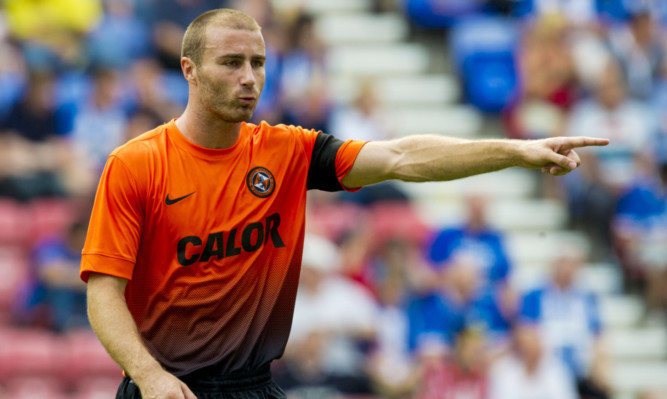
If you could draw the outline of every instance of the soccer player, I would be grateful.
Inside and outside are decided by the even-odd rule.
[[[386,142],[341,141],[324,133],[292,126],[244,123],[251,117],[264,83],[265,44],[257,21],[238,11],[222,9],[205,12],[191,23],[183,38],[181,68],[189,86],[189,101],[183,115],[118,147],[109,157],[98,188],[82,259],[80,275],[87,284],[89,321],[100,340],[126,375],[119,389],[118,398],[172,399],[213,398],[285,398],[283,391],[272,382],[268,365],[282,355],[290,330],[304,239],[304,212],[307,189],[349,190],[390,179],[413,181],[448,180],[515,166],[538,168],[553,175],[562,175],[576,168],[580,161],[573,148],[591,145],[606,145],[608,140],[579,137],[524,141],[495,140],[473,141],[437,136],[414,136]]]

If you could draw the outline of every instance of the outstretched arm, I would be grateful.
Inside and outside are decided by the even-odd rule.
[[[360,152],[352,168],[341,182],[350,189],[393,179],[417,182],[451,180],[516,166],[538,169],[553,175],[564,175],[579,166],[580,160],[574,149],[587,146],[603,146],[609,143],[608,139],[581,137],[558,137],[539,140],[472,140],[430,135],[410,136],[396,140],[372,142],[365,145]]]

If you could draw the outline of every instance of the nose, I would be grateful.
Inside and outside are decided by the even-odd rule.
[[[240,79],[240,84],[244,86],[250,87],[254,86],[256,81],[254,73],[252,66],[250,62],[244,62],[243,69],[242,67]]]

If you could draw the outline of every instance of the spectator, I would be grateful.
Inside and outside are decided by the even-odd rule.
[[[362,239],[358,244],[352,241],[361,239],[352,235],[343,242],[343,248],[348,249],[349,247],[365,245],[370,249],[369,258],[354,274],[347,274],[352,278],[360,282],[366,286],[379,297],[379,290],[385,282],[394,279],[399,279],[408,285],[404,289],[411,290],[419,283],[418,279],[420,271],[428,270],[429,266],[425,263],[420,252],[420,241],[416,237],[400,236],[393,234],[383,237],[378,233],[370,233],[372,237]],[[412,234],[416,236],[417,232],[413,230]]]
[[[86,52],[92,65],[103,65],[113,68],[127,68],[133,60],[148,55],[151,50],[151,39],[149,29],[136,14],[133,0],[104,0],[105,11],[102,20],[88,36]]]
[[[571,247],[563,247],[554,263],[551,279],[545,286],[529,292],[524,298],[521,311],[521,318],[524,323],[535,326],[541,333],[544,347],[548,353],[559,357],[567,367],[570,375],[576,380],[579,393],[583,398],[608,398],[607,388],[609,383],[606,376],[606,356],[602,341],[602,329],[596,296],[590,291],[578,284],[578,273],[584,262],[584,256],[578,249]]]
[[[22,93],[26,86],[27,74],[24,56],[17,43],[9,40],[5,31],[2,23],[0,23],[0,53],[4,55],[0,60],[0,85],[2,89],[0,92],[0,121],[1,123],[15,105],[20,101]]]
[[[488,399],[504,399],[509,398],[518,399],[531,398],[552,399],[573,399],[577,398],[575,386],[566,369],[559,358],[551,356],[549,352],[544,350],[538,329],[526,325],[514,327],[514,347],[512,352],[501,358],[494,363],[489,373],[489,380]]]
[[[131,77],[130,88],[132,99],[130,118],[128,122],[128,132],[126,137],[131,138],[138,134],[149,130],[153,127],[169,121],[172,117],[180,112],[182,108],[173,92],[168,92],[163,80],[164,76],[163,70],[155,59],[149,58],[143,58],[134,61],[129,71]],[[146,125],[138,123],[145,119]],[[140,131],[144,126],[148,127]]]
[[[330,115],[332,108],[332,104],[325,88],[323,80],[313,80],[307,86],[304,91],[300,93],[298,97],[288,100],[285,108],[284,123],[299,126],[313,126],[314,130],[330,131]]]
[[[322,341],[322,370],[335,384],[335,388],[344,393],[366,393],[370,391],[369,383],[364,371],[364,349],[375,337],[375,328],[373,324],[377,310],[376,302],[365,288],[352,281],[337,275],[339,268],[339,250],[334,244],[323,238],[315,236],[308,236],[305,241],[300,284],[296,302],[288,352],[293,351],[298,352],[302,342],[311,340]],[[312,335],[319,336],[316,340]]]
[[[87,222],[75,222],[70,227],[65,237],[55,236],[49,237],[36,244],[32,251],[32,257],[34,264],[36,277],[27,307],[23,312],[22,319],[29,324],[40,323],[40,307],[46,308],[47,313],[46,325],[51,329],[58,332],[64,332],[71,329],[88,325],[85,305],[86,287],[78,278],[78,274],[81,258],[81,249],[85,240],[87,228]]]
[[[379,107],[379,102],[374,87],[370,82],[362,85],[351,107],[344,107],[339,109],[334,112],[331,133],[342,140],[347,140],[353,137],[363,140],[387,140],[393,138],[393,134],[387,124],[386,119],[381,113]]]
[[[157,58],[163,67],[169,70],[180,74],[181,42],[186,29],[189,23],[202,13],[208,10],[218,8],[225,7],[227,2],[223,0],[163,0],[159,1],[152,1],[152,8],[151,12],[155,22],[152,26],[152,36]]]
[[[494,349],[501,350],[507,338],[514,309],[503,302],[502,297],[494,287],[483,286],[480,271],[474,264],[474,257],[460,253],[456,262],[451,263],[439,273],[439,285],[435,290],[419,296],[412,300],[408,308],[408,316],[410,324],[409,337],[409,348],[419,353],[422,345],[427,344],[434,338],[451,348],[457,335],[465,328],[471,326],[482,330],[486,338],[494,345]]]
[[[473,329],[466,329],[457,336],[453,356],[446,356],[444,351],[434,348],[423,352],[419,354],[421,376],[414,399],[456,399],[460,398],[475,399],[485,399],[487,395],[487,364],[489,356],[485,351],[485,341],[482,334]]]
[[[90,165],[92,169],[101,172],[108,156],[116,147],[123,143],[127,121],[127,112],[119,100],[119,95],[116,71],[102,67],[93,70],[93,86],[91,98],[86,104],[82,104],[75,114],[73,122],[73,130],[70,135],[72,145],[81,157]]]
[[[314,81],[322,80],[325,73],[325,47],[315,29],[313,17],[306,13],[300,12],[292,25],[287,37],[286,53],[284,54],[282,84],[285,98],[289,103],[299,97]]]
[[[13,38],[20,40],[26,60],[29,66],[34,69],[53,68],[85,64],[86,60],[82,57],[83,39],[84,35],[93,29],[102,16],[102,6],[100,0],[54,0],[37,2],[30,0],[8,0],[3,3],[8,30]]]
[[[581,151],[580,155],[586,160],[586,166],[577,173],[562,180],[569,207],[571,217],[576,226],[584,226],[595,237],[601,237],[601,244],[608,247],[610,240],[608,228],[615,200],[623,188],[631,183],[635,175],[635,159],[648,144],[650,136],[655,133],[656,126],[653,119],[653,115],[645,105],[628,98],[621,72],[617,64],[610,62],[597,82],[593,99],[579,104],[573,110],[567,133],[573,135],[594,131],[602,137],[610,138],[614,143],[611,149],[598,151]]]
[[[515,138],[542,138],[563,134],[566,114],[579,96],[576,79],[576,66],[568,37],[569,25],[561,14],[545,14],[531,24],[523,38],[519,51],[518,58],[521,91],[520,98],[504,113],[504,121],[509,136]]]
[[[315,29],[314,19],[311,15],[301,12],[294,22],[292,28],[288,34],[287,47],[282,59],[280,86],[282,90],[282,100],[285,111],[286,123],[311,126],[315,129],[329,131],[329,114],[332,109],[331,102],[326,93],[326,78],[325,47]]]
[[[449,228],[439,231],[429,247],[429,259],[436,264],[446,265],[457,260],[458,253],[464,253],[475,257],[474,266],[478,267],[483,280],[484,285],[506,284],[511,271],[510,259],[507,255],[503,240],[503,236],[501,232],[491,227],[487,218],[488,208],[487,199],[480,195],[472,195],[464,201],[467,209],[465,222],[460,226]]]
[[[667,236],[667,147],[663,138],[655,157],[645,156],[640,159],[645,173],[640,173],[628,190],[620,196],[613,219],[612,228],[615,249],[623,268],[628,289],[638,283],[646,286],[641,291],[645,296],[647,314],[664,313],[667,308],[667,255],[664,244]]]
[[[301,399],[315,398],[330,399],[338,399],[342,396],[336,386],[340,384],[347,384],[323,368],[326,362],[325,351],[324,334],[313,332],[300,340],[297,347],[292,351],[288,351],[283,358],[272,363],[272,372],[273,378],[288,394],[290,398]]]
[[[648,8],[638,7],[632,11],[628,25],[611,35],[610,44],[613,53],[618,59],[628,86],[629,95],[637,99],[648,100],[653,94],[654,89],[662,71],[666,67],[664,41],[658,30],[653,16]]]
[[[384,140],[392,138],[393,133],[387,124],[386,118],[381,112],[374,88],[371,83],[363,84],[354,102],[349,106],[341,106],[331,112],[330,133],[342,140],[346,140],[356,136],[363,140]],[[356,193],[341,193],[341,199],[367,205],[382,201],[407,200],[407,195],[394,182],[384,182],[366,187]]]
[[[61,196],[66,194],[64,176],[67,166],[68,147],[58,134],[57,117],[53,100],[53,77],[48,71],[33,72],[29,78],[29,85],[23,99],[10,112],[0,130],[0,160],[3,164],[0,168],[0,195],[22,201],[27,201],[35,198],[49,196]]]
[[[391,275],[376,284],[379,301],[379,308],[375,322],[377,332],[377,336],[374,348],[369,358],[369,372],[376,392],[387,398],[396,398],[405,397],[414,387],[416,375],[408,346],[408,320],[405,311],[407,291],[407,282],[400,276]]]

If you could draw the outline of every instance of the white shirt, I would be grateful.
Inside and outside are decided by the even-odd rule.
[[[568,375],[564,366],[556,357],[543,356],[536,372],[532,375],[528,374],[524,366],[516,356],[510,355],[498,360],[490,369],[488,399],[574,399],[578,397],[572,380]]]
[[[362,285],[342,277],[332,276],[321,282],[316,292],[311,292],[301,289],[297,294],[292,327],[290,335],[290,342],[295,342],[305,338],[312,333],[325,333],[328,339],[324,349],[325,369],[334,373],[341,373],[354,372],[362,360],[350,336],[355,332],[367,331],[373,328],[378,309],[374,299]]]
[[[605,171],[603,176],[610,185],[626,185],[634,178],[634,156],[647,146],[648,141],[656,126],[654,122],[653,115],[646,107],[636,101],[627,101],[612,111],[604,108],[594,101],[588,101],[578,105],[573,111],[568,131],[569,136],[582,136],[593,135],[604,138],[609,138],[614,145],[592,149],[596,154],[601,163],[601,170]]]

